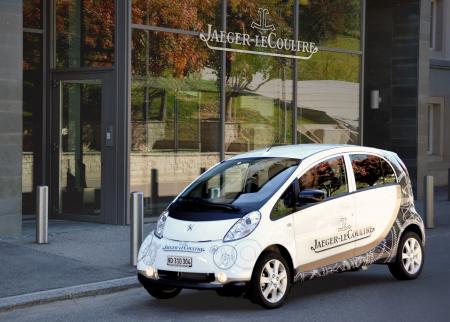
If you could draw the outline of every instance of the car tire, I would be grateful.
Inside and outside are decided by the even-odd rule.
[[[417,278],[420,274],[423,268],[424,260],[424,252],[422,243],[419,237],[416,233],[412,232],[406,232],[402,237],[398,246],[396,257],[396,260],[388,265],[390,271],[395,278],[399,280],[409,280]]]
[[[260,257],[255,266],[248,295],[252,302],[256,303],[268,309],[274,309],[282,306],[290,291],[292,282],[291,274],[289,266],[285,259],[278,252],[267,252]]]
[[[182,289],[174,287],[175,288],[163,287],[154,286],[152,287],[149,286],[145,287],[148,293],[153,297],[159,299],[170,299],[175,297],[180,293]]]

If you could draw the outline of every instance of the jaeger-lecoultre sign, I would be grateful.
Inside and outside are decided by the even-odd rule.
[[[318,48],[314,42],[309,42],[298,40],[289,39],[277,37],[275,32],[276,28],[273,24],[268,24],[267,18],[269,13],[267,9],[260,8],[258,11],[258,22],[254,21],[251,25],[252,29],[256,29],[262,34],[256,35],[252,38],[248,33],[229,32],[213,29],[213,25],[209,24],[207,33],[201,33],[200,38],[210,49],[222,51],[234,52],[250,54],[269,56],[289,58],[304,60],[309,60],[314,54],[318,52]],[[247,49],[231,48],[224,46],[224,44],[248,47],[268,48],[274,50],[281,50],[291,52],[291,54],[285,54],[274,52],[256,51]]]

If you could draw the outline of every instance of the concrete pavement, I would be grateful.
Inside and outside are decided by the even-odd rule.
[[[0,303],[2,298],[37,292],[50,290],[128,277],[135,276],[135,268],[129,264],[130,260],[129,226],[119,226],[55,220],[49,222],[49,244],[39,245],[35,243],[35,221],[24,222],[22,238],[12,238],[0,240],[0,252],[1,256],[0,275],[1,280],[0,295]],[[146,234],[151,230],[153,224],[146,224],[144,229]]]

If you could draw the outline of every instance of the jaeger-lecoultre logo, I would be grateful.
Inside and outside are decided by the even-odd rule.
[[[322,239],[314,239],[314,245],[310,249],[316,253],[318,253],[338,247],[342,246],[364,239],[369,238],[375,230],[375,227],[371,226],[364,227],[359,229],[352,229],[351,225],[347,223],[347,217],[342,217],[339,222],[340,222],[338,229],[338,235],[332,236],[328,238]]]
[[[267,17],[269,13],[268,9],[259,8],[258,11],[259,22],[257,22],[253,21],[251,25],[252,28],[257,29],[260,31],[264,32],[269,31],[275,31],[276,27],[272,24],[268,25],[267,22]]]
[[[345,231],[350,229],[351,227],[351,225],[347,224],[347,218],[345,217],[344,217],[340,218],[340,220],[341,225],[338,229],[339,232]]]
[[[252,21],[251,28],[258,30],[260,34],[252,36],[249,33],[228,31],[213,29],[212,25],[208,23],[208,29],[206,33],[200,33],[200,39],[211,49],[221,51],[242,53],[267,56],[288,58],[304,60],[308,60],[319,50],[316,44],[313,42],[283,38],[278,37],[275,31],[276,29],[274,25],[269,23],[269,10],[264,8],[258,8],[258,21]],[[271,48],[272,52],[250,50],[240,48],[256,48]],[[274,52],[274,50],[288,52],[288,54],[284,53]]]

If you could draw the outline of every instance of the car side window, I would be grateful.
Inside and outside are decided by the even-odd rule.
[[[386,160],[382,159],[381,158],[381,163],[383,174],[384,182],[385,184],[396,183],[397,181],[397,179],[394,171],[392,167]]]
[[[276,220],[291,214],[295,212],[295,184],[291,184],[285,191],[275,204],[271,212],[270,217],[272,220]]]
[[[364,154],[354,154],[349,156],[350,158],[355,178],[356,186],[357,190],[365,189],[366,188],[384,184],[395,183],[396,179],[394,171],[387,161],[379,157],[374,155]]]
[[[348,185],[345,167],[344,158],[340,156],[323,161],[314,166],[301,176],[299,180],[300,192],[298,198],[298,204],[301,206],[321,202],[329,198],[348,193]]]

